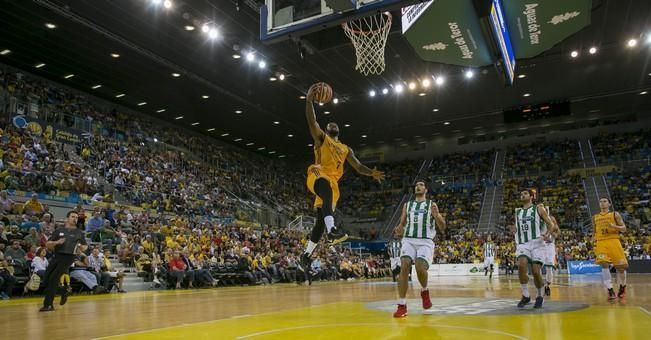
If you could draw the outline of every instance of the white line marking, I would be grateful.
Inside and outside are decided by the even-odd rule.
[[[246,339],[258,336],[271,334],[294,330],[326,327],[330,328],[337,327],[362,326],[372,326],[376,327],[381,326],[386,326],[386,323],[346,323],[344,324],[328,324],[310,325],[291,327],[276,329],[254,333],[238,337],[237,339]],[[425,327],[434,328],[446,328],[466,330],[484,332],[503,335],[522,340],[528,340],[528,338],[521,336],[505,332],[487,329],[469,327],[432,324]],[[424,325],[420,324],[408,325],[400,325],[400,327],[423,327]]]
[[[650,312],[646,309],[644,307],[638,306],[639,310],[640,309],[648,315],[651,316],[651,312]]]

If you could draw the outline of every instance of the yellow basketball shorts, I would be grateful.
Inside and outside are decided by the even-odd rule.
[[[607,239],[605,240],[597,240],[594,250],[596,260],[594,261],[598,264],[611,263],[616,266],[619,265],[627,265],[628,263],[623,249],[621,243],[619,239]]]
[[[322,207],[323,203],[322,199],[315,193],[314,189],[314,185],[317,179],[322,178],[326,179],[330,184],[332,191],[332,204],[333,212],[336,208],[336,205],[340,196],[339,188],[337,181],[332,179],[326,175],[321,173],[319,167],[315,165],[309,165],[307,172],[307,186],[308,190],[316,196],[314,204],[316,208]]]

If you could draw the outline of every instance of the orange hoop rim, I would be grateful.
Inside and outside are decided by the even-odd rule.
[[[385,24],[384,26],[374,30],[366,32],[366,31],[357,30],[349,26],[349,22],[345,22],[341,24],[342,28],[346,31],[350,32],[351,34],[358,35],[369,35],[376,34],[381,31],[385,29],[387,24],[391,24],[392,22],[392,15],[390,12],[386,11],[385,12],[381,12],[378,14],[385,15],[386,15],[388,19]],[[355,20],[359,20],[361,19],[357,19]]]

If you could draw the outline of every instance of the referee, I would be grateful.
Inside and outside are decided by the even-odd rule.
[[[46,285],[43,306],[40,310],[42,312],[54,311],[53,303],[59,284],[61,275],[67,272],[72,264],[79,249],[83,252],[87,247],[84,232],[76,228],[79,214],[75,211],[69,211],[66,216],[65,227],[55,229],[51,237],[46,243],[46,247],[54,251],[54,255],[47,268],[44,276],[44,280]],[[64,303],[67,292],[64,292],[62,298],[62,304]]]

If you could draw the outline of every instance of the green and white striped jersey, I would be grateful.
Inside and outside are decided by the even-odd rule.
[[[432,200],[427,200],[420,202],[413,200],[407,202],[406,212],[407,220],[403,237],[406,238],[432,239],[436,236],[435,223],[431,212]]]
[[[494,244],[491,240],[490,242],[486,242],[484,245],[484,258],[493,257],[494,257]]]
[[[547,231],[547,227],[543,219],[539,216],[536,205],[533,205],[527,209],[521,208],[515,208],[516,229],[515,238],[517,244],[523,244],[540,237]],[[548,206],[545,210],[549,211]]]
[[[400,240],[393,240],[389,243],[388,252],[390,257],[393,258],[400,258],[401,242]]]

